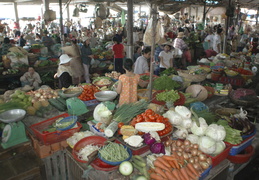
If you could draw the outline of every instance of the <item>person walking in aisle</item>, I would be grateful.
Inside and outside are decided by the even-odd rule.
[[[93,54],[89,44],[90,44],[89,37],[84,37],[82,38],[83,42],[83,46],[81,48],[81,58],[83,63],[84,71],[85,71],[84,74],[85,81],[86,83],[90,83],[90,75],[89,70],[92,58],[93,58]]]

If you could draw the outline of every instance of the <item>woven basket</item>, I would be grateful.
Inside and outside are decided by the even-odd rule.
[[[178,71],[177,71],[179,76],[183,77],[183,78],[187,79],[192,82],[201,82],[205,80],[207,75],[208,74],[196,74],[192,75],[194,74],[189,74],[189,71],[187,70],[180,70]]]
[[[228,94],[230,95],[228,95],[230,99],[234,104],[242,106],[252,106],[256,105],[259,101],[259,100],[258,98],[254,98],[254,99],[249,101],[247,100],[243,100],[237,99],[233,97],[234,93],[234,90],[233,90]]]
[[[142,99],[143,99],[147,101],[149,101],[148,92],[150,90],[146,89],[138,89],[137,92],[137,96],[139,100]],[[152,94],[154,94],[156,91],[157,90],[152,90]]]
[[[222,116],[226,116],[230,117],[232,115],[240,113],[240,110],[239,109],[229,108],[219,108],[221,109],[216,109],[215,112],[217,115]]]

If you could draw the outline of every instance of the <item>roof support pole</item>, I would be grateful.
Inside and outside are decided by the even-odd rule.
[[[19,21],[19,17],[18,12],[17,2],[15,2],[13,3],[15,15],[15,20],[17,24],[17,25],[19,28],[20,29]]]
[[[133,51],[134,47],[133,42],[133,25],[134,27],[133,22],[133,0],[127,0],[127,9],[128,7],[127,16],[127,57],[131,59],[133,59]]]
[[[151,51],[150,68],[150,72],[149,89],[149,94],[148,92],[149,101],[153,100],[152,99],[152,93],[153,79],[154,67],[153,67],[154,65],[153,64],[155,51],[156,39],[156,30],[158,14],[157,9],[157,4],[151,4],[151,14],[150,12],[152,19],[152,28],[153,32],[152,35],[153,39],[152,37]]]
[[[258,6],[256,17],[256,26],[258,23],[259,12],[259,8]]]
[[[228,42],[227,41],[228,32],[229,28],[230,20],[231,17],[227,16],[226,20],[225,29],[225,35],[222,37],[224,38],[223,41],[223,53],[226,53],[227,45]],[[228,7],[226,8],[230,8],[231,4],[231,0],[229,0]]]
[[[49,10],[49,0],[43,0],[44,7],[45,11],[48,10]]]
[[[59,0],[59,5],[60,19],[59,18],[60,22],[60,34],[61,42],[61,46],[63,46],[63,33],[64,35],[63,21],[62,6],[62,0]]]

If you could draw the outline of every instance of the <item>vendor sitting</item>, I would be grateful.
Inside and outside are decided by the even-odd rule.
[[[42,83],[42,81],[38,73],[36,72],[35,71],[33,67],[29,67],[28,69],[28,73],[27,71],[23,76],[20,77],[21,84],[24,88],[25,85],[33,86],[35,88],[33,89],[38,89],[40,84]]]
[[[60,59],[59,67],[58,68],[57,72],[54,76],[54,78],[58,79],[59,83],[59,88],[68,88],[71,84],[72,86],[72,70],[70,66],[70,61],[73,59],[66,54],[62,54],[59,59]]]

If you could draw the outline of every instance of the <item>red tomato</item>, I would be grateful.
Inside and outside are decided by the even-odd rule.
[[[119,135],[123,135],[121,133],[121,129],[118,129],[117,132]]]
[[[124,124],[125,123],[122,122],[118,123],[118,128],[121,128]]]
[[[163,122],[163,118],[164,117],[160,116],[156,119],[156,122]]]
[[[144,112],[149,113],[153,113],[153,110],[152,109],[148,109]]]
[[[156,116],[150,115],[148,116],[150,120],[154,122],[156,118],[154,117]]]

